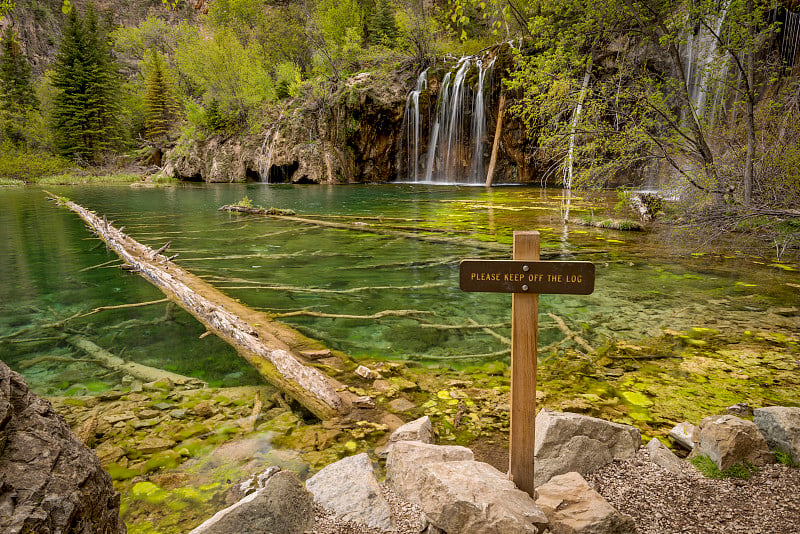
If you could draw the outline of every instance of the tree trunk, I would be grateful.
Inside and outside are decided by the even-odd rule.
[[[565,170],[564,185],[565,189],[571,190],[573,175],[573,158],[577,126],[587,91],[590,79],[591,71],[593,64],[593,57],[590,57],[586,70],[582,84],[578,102],[574,113],[571,128],[569,145],[567,157],[567,164]]]
[[[756,140],[755,129],[754,104],[755,100],[754,73],[754,59],[753,49],[754,43],[747,48],[746,58],[746,62],[748,90],[746,97],[746,126],[747,134],[746,157],[744,175],[744,187],[743,202],[745,206],[750,206],[752,199],[752,195],[754,167],[754,159]],[[752,0],[747,0],[747,14],[753,13],[753,4]],[[754,32],[752,26],[749,29],[752,37]]]
[[[273,385],[285,391],[320,419],[328,419],[345,412],[348,407],[337,391],[341,384],[312,367],[305,366],[293,352],[316,347],[314,343],[289,327],[272,321],[270,317],[252,310],[223,294],[197,277],[178,267],[122,232],[93,213],[73,202],[60,199],[63,204],[80,216],[99,237],[139,274],[156,286],[170,298],[194,316],[211,331],[230,344]]]
[[[506,99],[505,93],[502,93],[500,99],[495,133],[485,186],[489,187],[492,185],[501,136],[504,110]]]

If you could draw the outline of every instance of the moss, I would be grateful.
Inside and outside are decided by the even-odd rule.
[[[732,466],[724,470],[720,470],[714,461],[707,455],[693,457],[690,461],[695,468],[708,478],[721,479],[725,478],[748,479],[757,472],[757,468],[749,464],[745,465],[740,464]]]

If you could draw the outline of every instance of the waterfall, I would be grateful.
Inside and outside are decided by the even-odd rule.
[[[280,132],[279,127],[283,117],[282,111],[277,120],[266,132],[262,144],[258,162],[258,169],[259,181],[269,183],[269,176],[272,165],[272,158],[275,144],[279,137]]]
[[[717,111],[725,100],[725,80],[728,75],[728,58],[719,51],[717,36],[720,36],[727,12],[728,3],[724,2],[717,17],[709,21],[710,30],[702,25],[698,25],[692,34],[687,38],[686,43],[681,49],[682,59],[686,69],[686,84],[693,110],[696,115],[705,119],[713,126]]]
[[[788,10],[784,10],[784,19],[780,31],[781,38],[780,47],[781,56],[787,67],[793,68],[800,43],[800,15]]]
[[[423,72],[418,79],[414,90],[410,92],[406,103],[398,162],[398,181],[437,183],[483,184],[485,180],[484,147],[486,139],[485,86],[494,64],[494,58],[485,66],[482,58],[466,57],[459,60],[455,68],[445,74],[440,84],[439,92],[430,128],[424,128],[429,123],[421,113],[419,99],[420,94],[427,89],[429,84],[427,71]]]
[[[427,69],[419,75],[414,90],[409,93],[404,111],[403,124],[403,132],[401,136],[401,144],[399,154],[400,159],[405,154],[405,161],[401,161],[398,167],[398,175],[405,174],[400,178],[416,182],[420,181],[420,164],[419,159],[421,119],[419,98],[421,93],[428,88]]]

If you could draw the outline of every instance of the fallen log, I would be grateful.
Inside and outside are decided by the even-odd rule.
[[[421,233],[395,230],[373,226],[365,222],[347,223],[320,220],[281,214],[272,208],[268,210],[262,208],[248,207],[236,205],[224,205],[218,210],[265,216],[305,224],[323,227],[340,229],[419,240],[427,242],[453,244],[486,250],[508,252],[510,246],[496,242],[490,242],[441,236],[426,235]]]
[[[165,295],[194,316],[211,331],[236,348],[239,353],[271,383],[286,392],[320,419],[328,419],[347,412],[348,406],[336,389],[341,385],[316,369],[303,364],[298,356],[300,350],[317,349],[321,347],[295,330],[271,320],[268,316],[250,309],[220,292],[199,278],[154,254],[152,249],[141,244],[80,205],[47,193],[81,217],[100,238],[140,275],[158,287]]]
[[[177,385],[206,386],[205,382],[198,379],[181,375],[164,370],[125,360],[111,353],[83,336],[74,335],[65,337],[65,341],[74,347],[79,349],[91,356],[94,362],[108,369],[132,376],[134,378],[146,383],[166,379]]]

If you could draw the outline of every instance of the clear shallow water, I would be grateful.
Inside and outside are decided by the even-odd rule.
[[[670,330],[705,327],[736,333],[760,329],[798,332],[798,316],[774,313],[800,303],[800,274],[736,252],[699,255],[658,235],[598,229],[560,223],[561,191],[530,188],[472,188],[417,185],[293,186],[226,184],[153,189],[120,187],[55,187],[51,190],[107,217],[139,241],[157,248],[171,239],[170,253],[180,255],[174,261],[252,307],[277,312],[310,311],[328,314],[366,316],[389,310],[413,310],[421,313],[371,319],[298,316],[282,319],[307,333],[357,357],[462,362],[465,355],[506,358],[507,343],[479,329],[441,329],[436,325],[505,325],[510,319],[510,295],[461,292],[458,288],[458,260],[465,258],[509,258],[513,230],[540,230],[545,258],[591,260],[597,264],[596,292],[590,296],[542,295],[540,303],[540,346],[548,346],[565,338],[550,314],[555,314],[596,348],[612,337],[634,341]],[[142,279],[113,267],[116,257],[88,233],[79,217],[46,201],[44,191],[34,188],[0,188],[0,356],[45,395],[101,390],[120,378],[91,362],[58,337],[65,330],[41,329],[7,337],[23,328],[51,322],[98,307],[156,300],[164,296]],[[145,307],[104,311],[68,322],[68,333],[80,333],[102,347],[125,358],[225,385],[257,383],[261,380],[226,344],[211,336],[199,339],[205,328],[179,309],[165,321],[166,304]],[[372,224],[457,238],[462,242],[439,243],[216,211],[219,206],[237,201],[246,195],[258,206],[295,209],[299,216],[339,222]],[[617,198],[612,193],[571,198],[571,216],[609,214]],[[507,252],[490,251],[474,244],[481,241],[507,243]],[[509,327],[493,326],[499,337],[511,335]]]

